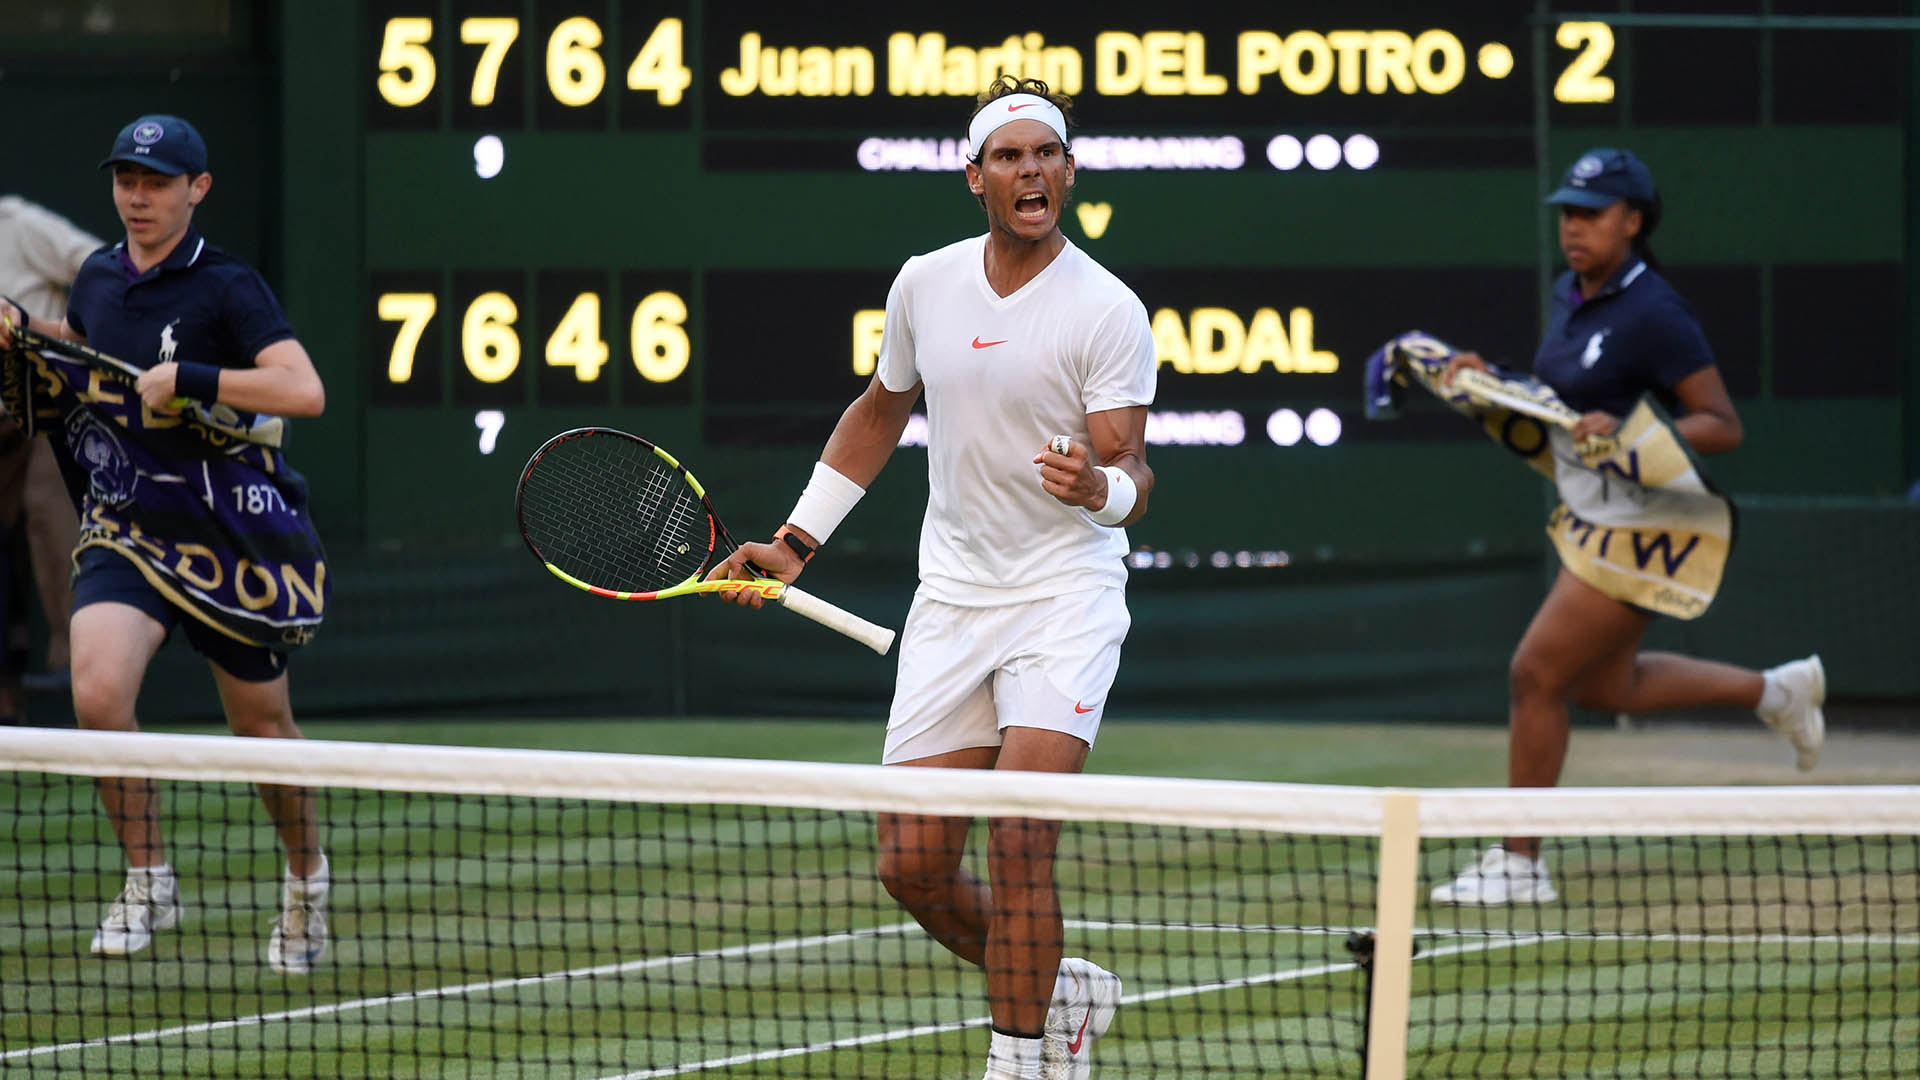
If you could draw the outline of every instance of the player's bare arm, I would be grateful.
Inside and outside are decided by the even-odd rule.
[[[1743,427],[1717,366],[1707,366],[1679,381],[1673,391],[1687,414],[1675,421],[1675,427],[1697,453],[1710,454],[1726,452],[1737,448],[1743,440]]]
[[[821,462],[863,489],[871,484],[895,450],[922,390],[919,385],[901,393],[887,389],[876,374],[865,391],[845,409],[822,453]],[[790,532],[806,549],[817,549],[823,541],[791,522],[784,523],[769,543],[747,543],[707,574],[706,580],[753,577],[745,564],[749,562],[784,581],[793,582],[805,566],[805,557],[781,537]],[[765,601],[758,593],[720,594],[722,600],[759,608]]]
[[[13,348],[13,327],[18,326],[58,339],[84,344],[84,338],[73,330],[64,320],[35,319],[14,301],[0,299],[0,350]]]
[[[1705,455],[1725,452],[1737,448],[1743,440],[1743,428],[1717,367],[1707,367],[1682,380],[1675,388],[1675,393],[1684,407],[1686,415],[1675,421],[1675,428],[1696,452]],[[1621,422],[1619,417],[1603,411],[1592,411],[1583,415],[1569,431],[1576,443],[1592,435],[1611,435]]]
[[[1034,459],[1041,467],[1042,488],[1062,502],[1097,514],[1107,508],[1113,482],[1102,466],[1122,470],[1132,482],[1136,493],[1131,511],[1113,525],[1120,526],[1134,523],[1144,516],[1155,477],[1145,459],[1146,406],[1133,406],[1087,414],[1091,449],[1072,442],[1065,455],[1044,448]]]
[[[285,417],[315,417],[321,415],[325,404],[324,386],[305,348],[295,339],[286,339],[267,346],[256,355],[253,368],[219,369],[215,401],[239,409]],[[165,410],[183,393],[179,386],[180,364],[171,361],[156,365],[141,375],[136,384],[144,402],[154,410]]]

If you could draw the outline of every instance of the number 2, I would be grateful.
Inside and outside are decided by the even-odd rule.
[[[1556,31],[1556,42],[1565,49],[1582,49],[1569,63],[1556,82],[1554,90],[1555,100],[1565,103],[1603,103],[1614,99],[1614,81],[1601,73],[1612,56],[1614,45],[1613,31],[1607,23],[1595,21],[1561,22]]]

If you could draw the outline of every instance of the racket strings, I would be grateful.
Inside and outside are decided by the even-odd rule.
[[[712,553],[714,530],[704,504],[680,471],[644,445],[618,436],[584,436],[559,443],[541,457],[527,477],[521,500],[525,532],[546,562],[589,584],[620,592],[654,592],[681,583],[703,571]]]

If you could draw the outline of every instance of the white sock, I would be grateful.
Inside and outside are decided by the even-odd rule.
[[[169,863],[164,862],[144,867],[130,867],[128,873],[129,878],[139,874],[144,874],[151,879],[170,878],[174,876],[174,870]]]
[[[1021,1038],[995,1030],[991,1032],[989,1059],[984,1080],[1037,1080],[1039,1068],[1042,1039],[1038,1037]]]
[[[327,884],[330,879],[330,865],[323,851],[320,855],[318,868],[312,873],[303,878],[294,873],[290,865],[285,868],[285,878],[288,883],[297,882],[306,884],[315,883]]]
[[[1778,675],[1778,669],[1768,669],[1762,673],[1764,682],[1762,695],[1756,710],[1762,713],[1776,712],[1786,707],[1791,699],[1789,693]]]

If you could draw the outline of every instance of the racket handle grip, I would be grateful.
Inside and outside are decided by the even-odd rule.
[[[874,624],[822,600],[791,585],[787,585],[780,593],[778,599],[781,604],[795,613],[861,642],[883,656],[888,652],[895,638],[895,631]]]

